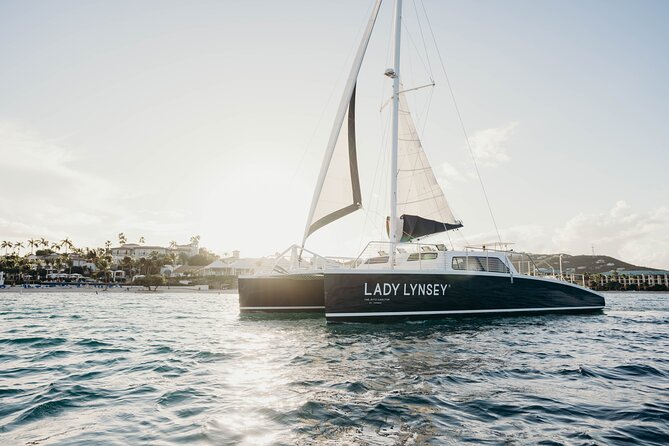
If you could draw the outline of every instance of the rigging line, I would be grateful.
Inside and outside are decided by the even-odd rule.
[[[477,176],[482,189],[483,193],[499,242],[501,243],[501,237],[484,184],[471,146],[467,131],[466,131],[459,107],[457,103],[451,83],[445,68],[445,65],[438,46],[436,40],[431,24],[424,5],[423,1],[421,0],[421,3],[435,48],[439,59],[454,106],[460,125],[462,131],[464,135],[469,152],[474,165]]]
[[[464,235],[464,233],[462,231],[458,230],[455,231],[458,232],[465,243],[465,246],[469,246],[469,243]]]
[[[452,251],[454,251],[454,246],[449,233],[450,232],[446,231],[446,234],[449,241],[450,246]]]
[[[435,84],[433,80],[432,83],[426,84],[421,86],[403,90],[399,91],[398,94],[402,94],[408,92],[414,91],[429,87],[433,87],[437,85]],[[380,108],[379,111],[383,111],[384,108],[392,101],[393,97],[391,96],[386,100]]]
[[[423,153],[425,160],[424,164],[423,157],[417,156],[411,168],[402,170],[405,172],[430,171],[434,174],[423,148],[418,129],[410,111],[406,94],[403,101],[406,108],[403,115],[405,120],[405,124],[411,133],[411,138],[407,138],[406,141],[411,141],[416,142],[419,150],[414,153],[418,154]],[[401,204],[413,204],[428,201],[433,201],[435,209],[438,209],[441,218],[441,212],[444,208],[440,206],[439,199],[440,195],[443,196],[443,191],[436,192],[432,189],[430,196],[419,200],[409,201],[405,198]],[[410,195],[415,185],[415,176],[412,175],[406,195]],[[453,211],[449,209],[451,215]],[[420,167],[417,166],[420,161]],[[427,119],[423,121],[426,123]]]
[[[409,30],[406,24],[406,22],[403,22],[403,24],[404,30],[407,36],[409,41],[412,45],[415,51],[416,56],[422,64],[426,72],[430,73],[430,80],[432,80],[431,72],[427,65],[421,56],[420,52],[418,48],[413,39],[412,35]]]
[[[430,89],[429,95],[426,101],[425,112],[422,125],[422,128],[420,132],[420,135],[424,135],[428,120],[427,118],[428,118],[430,111],[432,100],[434,96],[434,89]],[[433,80],[433,82],[433,88],[435,85]]]
[[[328,109],[334,95],[339,88],[340,82],[347,72],[345,68],[340,71],[336,81],[333,84],[329,96],[324,105],[311,136],[306,141],[300,159],[291,177],[291,182],[294,182],[296,176],[301,169],[307,154],[310,148],[320,127],[327,109]],[[364,18],[369,16],[375,4],[372,3],[370,8],[360,24],[356,35],[362,34],[367,20]],[[352,42],[346,57],[345,61],[351,60],[359,40],[355,39]]]
[[[429,56],[422,27],[419,13],[416,5],[416,1],[414,0],[412,2],[413,4],[421,37],[426,57],[427,64],[429,69],[430,76],[432,79],[434,78]]]
[[[378,207],[378,200],[374,200],[375,191],[377,186],[377,180],[381,163],[384,158],[385,150],[389,125],[389,117],[386,113],[385,118],[385,124],[382,125],[383,131],[381,141],[379,148],[379,154],[377,157],[377,163],[371,187],[370,191],[369,206],[365,208],[365,217],[362,225],[362,229],[358,245],[360,247],[362,244],[365,231],[369,222],[370,214],[375,213],[374,208],[374,201],[376,201],[376,207]],[[381,121],[383,122],[384,115],[380,114]]]
[[[420,134],[425,135],[425,129],[428,120],[427,117],[429,113],[433,97],[434,89],[432,89],[428,98],[428,100],[425,114],[425,118],[423,122],[423,128]],[[438,207],[438,199],[436,194],[433,194],[431,198],[434,202],[436,208],[442,209]],[[449,211],[453,216],[453,209],[448,201],[444,195],[444,199],[446,200]],[[435,181],[436,179],[438,184],[439,182],[437,178],[432,168],[432,173],[435,177]],[[443,193],[443,189],[439,184],[442,195]],[[421,144],[422,147],[422,141]]]

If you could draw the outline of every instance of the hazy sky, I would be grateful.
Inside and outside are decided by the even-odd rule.
[[[246,257],[270,254],[300,241],[330,127],[351,60],[372,5],[372,0],[198,1],[0,1],[0,239],[13,241],[42,236],[56,241],[67,236],[80,246],[98,246],[124,232],[132,242],[144,236],[148,244],[186,243],[191,235],[200,234],[204,245],[220,253],[239,248]],[[405,0],[404,83],[407,88],[427,83],[431,73],[438,85],[410,97],[426,150],[455,213],[466,227],[450,239],[456,245],[490,242],[496,238],[424,17],[420,19],[427,52],[415,16],[426,8],[483,177],[502,238],[525,251],[609,254],[639,264],[669,269],[669,50],[669,3],[665,1],[484,1]],[[390,0],[382,9],[358,82],[358,142],[365,209],[314,234],[306,246],[321,253],[355,256],[369,239],[381,239],[387,207],[384,189],[388,178],[384,141],[388,110],[378,111],[389,95],[390,83],[381,73],[389,66]]]

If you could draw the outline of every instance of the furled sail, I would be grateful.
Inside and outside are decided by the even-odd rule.
[[[397,201],[398,213],[401,221],[397,228],[402,228],[401,241],[406,241],[432,234],[462,227],[462,223],[455,219],[423,149],[404,94],[399,94],[399,131],[398,154]]]
[[[319,177],[312,201],[303,239],[303,246],[308,236],[318,229],[360,208],[362,204],[357,163],[355,131],[355,95],[357,78],[382,0],[377,0],[374,6],[351,69],[331,132],[321,168]]]

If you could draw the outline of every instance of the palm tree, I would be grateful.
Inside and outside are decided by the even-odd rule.
[[[139,244],[144,244],[145,242],[145,238],[142,236],[140,236],[139,240]]]
[[[122,245],[126,244],[127,240],[127,239],[124,233],[123,234],[122,232],[118,234],[118,240],[120,245]]]
[[[200,243],[199,242],[201,238],[199,235],[195,235],[190,238],[190,241],[192,245],[196,245]]]
[[[49,241],[43,237],[39,239],[39,241],[40,245],[44,247],[44,248],[48,248],[49,246]]]
[[[127,277],[129,277],[132,275],[133,265],[133,261],[131,257],[127,256],[126,256],[121,260],[120,265],[121,269],[126,272]]]
[[[67,252],[62,254],[61,253],[62,263],[68,265],[69,267],[69,274],[71,274],[72,270],[73,263],[71,259],[69,254]]]
[[[99,271],[103,273],[105,282],[106,281],[108,281],[107,277],[108,273],[110,270],[110,262],[107,256],[102,256],[97,259],[95,263],[96,267]]]
[[[54,261],[54,265],[56,268],[58,273],[60,273],[62,268],[62,264],[63,262],[61,257],[59,256],[60,257],[56,257]]]
[[[38,246],[39,244],[39,240],[33,239],[29,239],[28,242],[28,244],[31,248],[31,256],[34,252],[34,248]]]
[[[50,246],[53,251],[60,251],[60,249],[61,245],[57,242],[52,242]]]
[[[1,245],[0,243],[0,247],[1,247],[5,249],[5,256],[9,255],[8,254],[8,249],[12,247],[13,245],[13,243],[9,241],[2,241]]]
[[[19,270],[19,274],[23,282],[24,281],[25,283],[25,276],[28,276],[28,280],[29,282],[31,277],[29,273],[32,269],[32,266],[29,259],[25,258],[22,258],[17,261],[17,266]]]
[[[110,251],[111,243],[111,241],[107,240],[105,243],[105,251],[108,252]]]
[[[147,259],[143,257],[141,257],[136,261],[137,267],[138,270],[140,275],[143,274],[144,274],[144,269],[147,265]]]
[[[71,240],[67,237],[60,242],[60,246],[64,246],[65,248],[65,252],[67,255],[68,251],[68,248],[73,248],[74,246]]]
[[[177,242],[173,240],[169,242],[169,247],[170,249],[174,249],[177,245]]]
[[[19,241],[19,242],[14,243],[14,247],[17,251],[20,256],[20,250],[25,247],[23,243]]]

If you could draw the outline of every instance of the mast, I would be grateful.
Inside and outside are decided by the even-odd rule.
[[[390,192],[390,223],[389,228],[391,245],[390,250],[390,268],[394,269],[397,239],[397,187],[398,165],[397,159],[398,155],[399,104],[400,78],[400,58],[401,36],[401,20],[402,0],[395,0],[394,25],[394,66],[390,76],[393,80],[392,128],[391,166],[390,179],[391,177]]]

